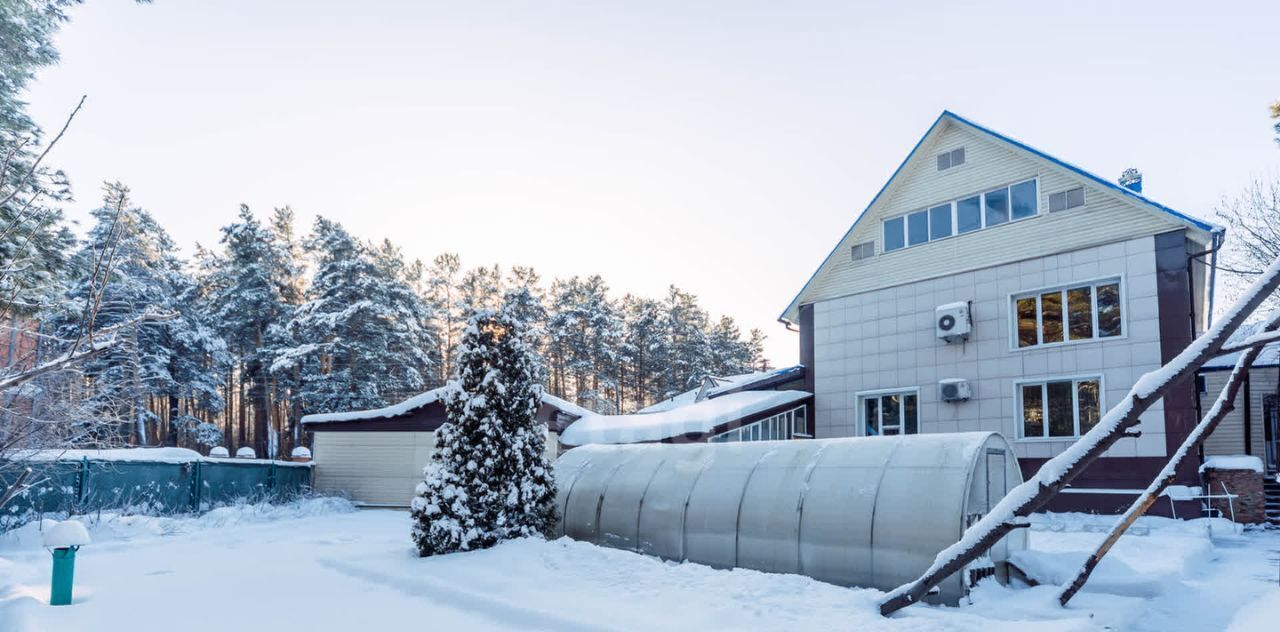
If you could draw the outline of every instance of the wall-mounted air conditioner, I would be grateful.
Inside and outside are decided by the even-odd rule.
[[[935,325],[937,337],[949,343],[958,340],[967,340],[972,329],[969,302],[956,302],[938,306],[935,311]]]
[[[945,402],[961,402],[969,400],[972,396],[972,389],[968,380],[958,378],[940,380],[939,385],[939,389],[940,399]]]

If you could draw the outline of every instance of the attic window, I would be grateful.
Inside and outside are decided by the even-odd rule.
[[[852,261],[858,261],[872,257],[875,253],[875,245],[874,241],[868,241],[863,243],[852,245]]]
[[[1068,190],[1049,194],[1049,212],[1055,212],[1062,211],[1082,206],[1084,205],[1084,191],[1083,187],[1078,187]]]
[[[950,168],[959,166],[965,164],[965,150],[963,146],[954,150],[937,155],[937,166],[939,172]]]

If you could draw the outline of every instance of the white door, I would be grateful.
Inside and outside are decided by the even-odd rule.
[[[380,432],[316,431],[314,444],[315,486],[318,491],[344,496],[359,504],[404,507],[409,505],[418,483],[422,481],[422,472],[434,448],[434,432]]]

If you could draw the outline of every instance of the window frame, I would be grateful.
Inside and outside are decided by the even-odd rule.
[[[1018,442],[1073,442],[1079,440],[1082,435],[1080,431],[1080,406],[1078,386],[1080,382],[1094,381],[1098,382],[1098,411],[1099,421],[1107,413],[1105,375],[1100,372],[1095,374],[1080,374],[1015,380],[1013,384],[1015,436]],[[1047,412],[1049,404],[1048,397],[1048,383],[1070,382],[1072,395],[1072,412],[1073,434],[1069,436],[1051,436]],[[1043,435],[1029,437],[1025,435],[1025,425],[1023,415],[1023,386],[1041,385],[1042,409],[1046,414],[1042,424],[1043,428]]]
[[[804,411],[806,428],[808,428],[808,413],[806,403],[796,406],[719,433],[713,434],[705,439],[705,443],[727,443],[761,441],[782,441],[800,438],[812,438],[812,434],[807,433],[803,434],[795,432],[795,420],[797,411]],[[775,436],[779,434],[785,435],[781,437]],[[741,438],[745,434],[748,438]]]
[[[881,246],[879,254],[887,254],[982,231],[1032,220],[1047,214],[1047,207],[1041,208],[1043,193],[1039,174],[1032,177],[1010,182],[1001,186],[990,187],[977,192],[960,196],[950,200],[917,208],[882,219],[880,236]],[[1033,181],[1035,188],[1035,212],[1029,216],[1013,219],[1013,187]],[[1006,221],[994,224],[987,224],[987,194],[1001,190],[1006,191],[1007,205],[1006,213],[1010,217]],[[967,232],[959,232],[959,202],[977,197],[979,204],[979,227]],[[950,206],[950,231],[947,236],[933,238],[933,210],[943,206]],[[925,217],[925,241],[910,243],[910,217],[922,213]],[[901,246],[889,250],[887,238],[889,222],[901,220],[902,232]]]
[[[1084,185],[1049,193],[1046,198],[1047,206],[1047,212],[1052,213],[1059,213],[1087,206],[1087,194]],[[1053,209],[1053,197],[1057,195],[1062,195],[1064,207],[1056,210]],[[1080,190],[1080,204],[1074,205],[1070,205],[1070,193]]]
[[[961,146],[951,150],[939,153],[935,155],[935,164],[939,173],[963,166],[967,164],[967,154],[965,146]],[[960,161],[958,164],[953,160],[958,152],[960,157]],[[942,161],[945,156],[947,161],[946,167],[942,166]]]
[[[1021,352],[1055,348],[1067,345],[1095,344],[1113,340],[1126,340],[1129,336],[1127,285],[1126,274],[1104,276],[1076,282],[1057,284],[1029,290],[1025,290],[1009,294],[1007,298],[1010,319],[1009,326],[1009,337],[1010,351]],[[1071,339],[1070,330],[1069,306],[1066,291],[1088,285],[1090,289],[1091,307],[1091,315],[1090,319],[1092,336],[1084,339]],[[1098,325],[1098,287],[1113,284],[1118,285],[1118,300],[1120,308],[1120,320],[1121,334],[1114,336],[1100,337]],[[1064,299],[1061,306],[1062,318],[1062,341],[1043,343],[1043,312],[1041,304],[1042,295],[1055,291],[1063,293]],[[1017,301],[1026,298],[1034,298],[1036,303],[1036,325],[1037,343],[1026,346],[1019,346],[1018,314]]]
[[[895,435],[883,435],[883,426],[879,426],[880,435],[867,435],[866,431],[867,425],[865,417],[865,400],[872,398],[878,399],[888,395],[914,395],[916,402],[916,430],[915,434],[923,434],[922,429],[923,421],[921,417],[921,403],[920,390],[919,386],[869,390],[856,392],[855,397],[856,406],[855,415],[857,426],[857,436],[904,436],[906,432],[900,432]],[[905,404],[900,408],[898,428],[905,431]]]

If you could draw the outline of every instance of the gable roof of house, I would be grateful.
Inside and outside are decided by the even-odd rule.
[[[1154,212],[1166,215],[1193,229],[1207,233],[1220,233],[1226,231],[1223,227],[1175,210],[1157,202],[1133,190],[1077,166],[945,109],[925,132],[871,201],[812,274],[779,317],[780,322],[790,324],[787,314],[797,307],[801,298],[812,285],[817,276],[840,250],[840,245],[846,241],[859,224],[885,195],[907,166],[925,144],[945,123],[954,122],[965,126],[1002,143],[1042,159],[1136,203]]]

